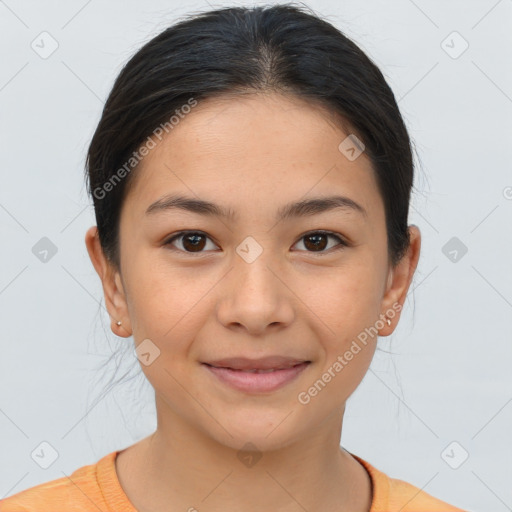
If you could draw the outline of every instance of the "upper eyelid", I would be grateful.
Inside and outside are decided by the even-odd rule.
[[[296,243],[306,236],[310,234],[314,234],[318,233],[323,234],[327,236],[331,236],[339,240],[339,245],[349,245],[349,243],[345,237],[335,232],[328,230],[320,229],[315,230],[310,230],[303,233],[299,236]],[[217,245],[218,245],[216,241],[209,235],[203,231],[199,230],[184,230],[173,235],[164,242],[164,245],[167,245],[183,236],[190,234],[199,234],[204,236],[212,241]],[[187,251],[182,251],[179,249],[175,249],[181,252],[184,252],[188,254],[201,254],[202,252],[195,253]],[[324,251],[320,251],[320,253]]]

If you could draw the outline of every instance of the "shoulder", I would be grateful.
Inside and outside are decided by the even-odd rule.
[[[96,463],[83,466],[77,469],[70,475],[39,484],[19,492],[4,499],[0,500],[0,512],[55,512],[59,511],[74,512],[87,512],[104,508],[104,502],[102,494],[97,478],[97,468],[100,463],[114,456],[116,452],[112,452]]]
[[[364,466],[370,476],[373,496],[370,512],[467,512],[435,497],[407,482],[399,479],[390,477],[365,460],[351,453],[354,458]]]
[[[389,504],[390,510],[399,510],[402,512],[424,512],[427,510],[430,512],[465,512],[464,510],[456,507],[433,496],[413,485],[402,480],[388,477],[389,483]]]

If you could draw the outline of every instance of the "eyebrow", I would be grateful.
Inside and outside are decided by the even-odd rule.
[[[340,209],[349,212],[356,212],[367,218],[368,216],[367,212],[363,206],[351,199],[345,196],[335,195],[336,196],[321,197],[313,198],[287,204],[278,209],[276,216],[277,221],[293,218],[311,216],[319,214],[336,209]],[[187,211],[201,215],[208,216],[221,217],[228,220],[234,220],[238,217],[233,210],[202,199],[188,197],[177,194],[170,194],[162,197],[150,205],[146,210],[146,215],[177,209]]]

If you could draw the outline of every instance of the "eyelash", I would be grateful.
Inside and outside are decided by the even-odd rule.
[[[324,230],[319,230],[317,231],[311,231],[301,236],[298,241],[299,241],[308,236],[319,234],[328,236],[336,239],[339,243],[338,245],[325,251],[321,251],[317,252],[313,251],[305,251],[314,255],[318,255],[320,256],[341,250],[350,245],[347,242],[337,234],[333,232]],[[163,244],[166,246],[170,246],[170,250],[184,253],[199,257],[204,255],[206,251],[194,252],[187,251],[173,247],[171,245],[173,241],[187,235],[195,234],[204,236],[205,237],[211,239],[207,234],[201,231],[187,230],[189,231],[182,231],[174,235]]]

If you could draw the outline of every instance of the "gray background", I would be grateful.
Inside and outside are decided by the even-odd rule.
[[[511,170],[512,102],[512,1],[310,1],[306,4],[354,39],[381,68],[394,92],[420,156],[409,222],[419,225],[423,239],[420,262],[399,327],[391,337],[380,338],[378,351],[367,375],[348,403],[341,445],[391,476],[405,480],[433,495],[468,510],[492,512],[512,510],[512,381],[511,377],[512,349],[512,174]],[[91,264],[84,243],[85,230],[95,222],[83,179],[84,155],[108,93],[123,63],[144,43],[186,12],[210,8],[207,1],[184,4],[173,1],[44,1],[0,0],[0,34],[2,53],[0,72],[0,131],[1,156],[0,223],[2,239],[0,286],[2,353],[0,360],[0,498],[67,474],[84,464],[91,464],[110,451],[123,448],[150,434],[156,426],[152,389],[144,379],[131,349],[133,341],[112,335],[99,280]],[[45,441],[57,451],[59,457],[45,470],[30,456]],[[119,377],[128,370],[131,380],[101,395],[111,376]],[[41,262],[40,245],[46,236],[58,251]],[[214,8],[245,3],[210,3]],[[100,367],[114,353],[108,366]]]

